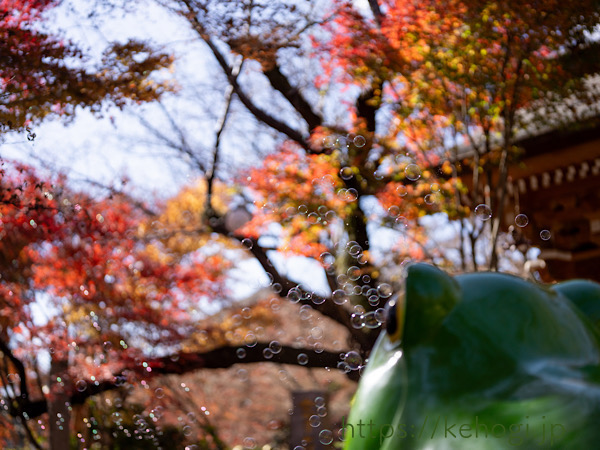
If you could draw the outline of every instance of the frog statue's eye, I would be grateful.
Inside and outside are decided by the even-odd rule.
[[[404,294],[400,292],[390,299],[385,308],[386,312],[385,316],[386,320],[386,329],[388,337],[391,342],[398,342],[401,340],[403,333],[405,308],[404,299]]]
[[[385,314],[386,322],[386,330],[389,336],[392,336],[396,334],[398,330],[397,307],[395,300],[391,300],[386,306],[386,316]]]

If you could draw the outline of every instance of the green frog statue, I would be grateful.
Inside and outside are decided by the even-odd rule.
[[[348,416],[343,418],[345,450],[452,449],[493,449],[534,448],[583,449],[598,448],[600,438],[600,284],[584,280],[572,280],[549,286],[540,285],[511,275],[494,272],[461,274],[453,277],[430,265],[414,264],[408,268],[404,292],[397,295],[388,303],[386,325],[369,356]]]

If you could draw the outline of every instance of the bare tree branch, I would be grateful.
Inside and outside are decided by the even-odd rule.
[[[219,65],[225,74],[236,95],[245,107],[259,120],[275,130],[280,132],[297,143],[306,150],[311,150],[307,141],[301,133],[256,106],[244,91],[239,84],[232,68],[227,62],[225,57],[206,32],[203,26],[198,19],[193,8],[188,0],[181,0],[189,10],[188,18],[191,22],[193,28],[207,45],[215,57]]]
[[[5,342],[0,338],[0,350],[11,362],[15,368],[18,374],[20,379],[20,383],[19,388],[20,388],[19,397],[24,400],[27,401],[29,397],[26,372],[24,364],[17,358],[14,355],[11,350]]]
[[[378,25],[381,25],[384,16],[379,5],[378,0],[368,0],[369,6]]]
[[[272,68],[264,72],[272,87],[281,93],[302,117],[306,122],[310,132],[323,124],[323,118],[315,112],[306,100],[298,88],[292,86],[285,75],[280,70],[279,66],[275,64]]]
[[[225,111],[216,125],[216,133],[212,165],[206,175],[207,184],[206,205],[206,211],[212,211],[212,198],[214,181],[219,161],[219,153],[222,134],[225,128],[229,114],[231,105],[233,98],[233,88],[230,84],[225,91]],[[233,69],[233,74],[236,78],[238,76],[243,64],[243,60],[241,60],[239,64]]]
[[[181,375],[202,369],[217,369],[228,368],[236,364],[245,364],[263,362],[267,361],[282,364],[287,364],[311,368],[336,368],[340,358],[340,352],[323,351],[319,352],[312,350],[287,346],[283,346],[280,352],[272,355],[268,360],[264,355],[264,351],[269,348],[270,343],[260,342],[252,347],[243,347],[246,355],[241,359],[238,354],[239,346],[226,345],[215,349],[201,352],[189,353],[184,352],[146,361],[151,372],[140,366],[138,375],[146,379],[152,378],[157,376],[175,374]],[[100,393],[118,389],[126,381],[128,374],[126,370],[115,375],[115,379],[101,382],[87,382],[87,388],[82,392],[75,390],[70,394],[70,405],[81,405],[89,398]],[[30,419],[40,416],[48,411],[48,403],[46,398],[34,401],[19,401],[19,408],[11,407],[8,412],[14,416],[21,416],[24,412]],[[352,371],[347,374],[349,378],[356,381],[358,377],[358,371]]]

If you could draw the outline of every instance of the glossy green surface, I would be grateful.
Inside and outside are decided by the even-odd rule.
[[[600,317],[600,284],[577,279],[548,288],[510,275],[495,273],[476,273],[451,277],[429,265],[417,264],[409,267],[404,301],[398,300],[405,308],[405,324],[401,342],[391,342],[386,333],[382,332],[370,356],[348,418],[343,420],[346,430],[345,449],[452,449],[569,448],[578,449],[595,448],[600,440],[600,336],[595,325]]]

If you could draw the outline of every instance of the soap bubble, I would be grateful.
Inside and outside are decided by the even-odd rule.
[[[421,176],[421,171],[419,167],[415,164],[410,164],[406,166],[405,171],[404,171],[406,176],[409,180],[414,181],[418,180]]]
[[[341,178],[344,180],[348,180],[352,178],[353,174],[352,168],[350,167],[343,167],[340,171],[339,173]]]
[[[351,323],[353,327],[354,328],[359,329],[364,327],[364,316],[361,314],[357,314],[355,313],[351,315]]]
[[[479,204],[481,205],[476,206],[474,211],[477,218],[481,220],[485,221],[491,218],[492,214],[491,208],[488,206],[484,204]]]
[[[282,344],[280,342],[276,341],[271,341],[269,345],[269,349],[271,350],[273,354],[277,354],[281,352],[282,348]]]
[[[363,136],[359,135],[358,135],[354,137],[353,142],[355,146],[360,148],[364,146],[366,144],[366,140]]]
[[[299,288],[295,287],[288,291],[287,297],[290,301],[295,303],[299,301],[301,299],[302,295],[302,294]]]
[[[379,327],[380,323],[377,318],[376,313],[375,311],[371,311],[367,313],[366,313],[363,318],[365,326],[370,329],[375,329]]]
[[[297,360],[300,365],[306,365],[308,362],[308,357],[305,353],[301,353],[297,356]]]
[[[524,214],[518,214],[515,218],[515,224],[519,227],[524,227],[528,224],[529,220],[527,216]]]
[[[551,234],[549,230],[548,230],[545,229],[540,232],[540,238],[545,241],[549,240],[551,238]]]
[[[346,292],[342,289],[338,289],[333,292],[332,297],[335,304],[340,305],[344,304],[346,302],[347,298]]]
[[[246,437],[243,441],[243,445],[245,449],[255,449],[257,446],[256,440],[254,438],[250,437]]]
[[[328,136],[323,139],[323,146],[326,148],[332,148],[335,143],[335,138],[332,136]]]
[[[378,295],[382,298],[387,298],[391,296],[393,292],[392,288],[389,284],[385,283],[381,283],[377,288]]]
[[[331,430],[325,429],[319,433],[319,441],[323,444],[328,445],[326,444],[331,444],[333,441],[333,434]]]
[[[317,415],[311,415],[309,418],[309,422],[310,426],[315,428],[320,426],[321,424],[321,418]]]
[[[351,370],[357,370],[361,365],[363,361],[362,358],[358,352],[354,351],[349,351],[351,352],[346,353],[344,357],[344,361],[348,366]]]

